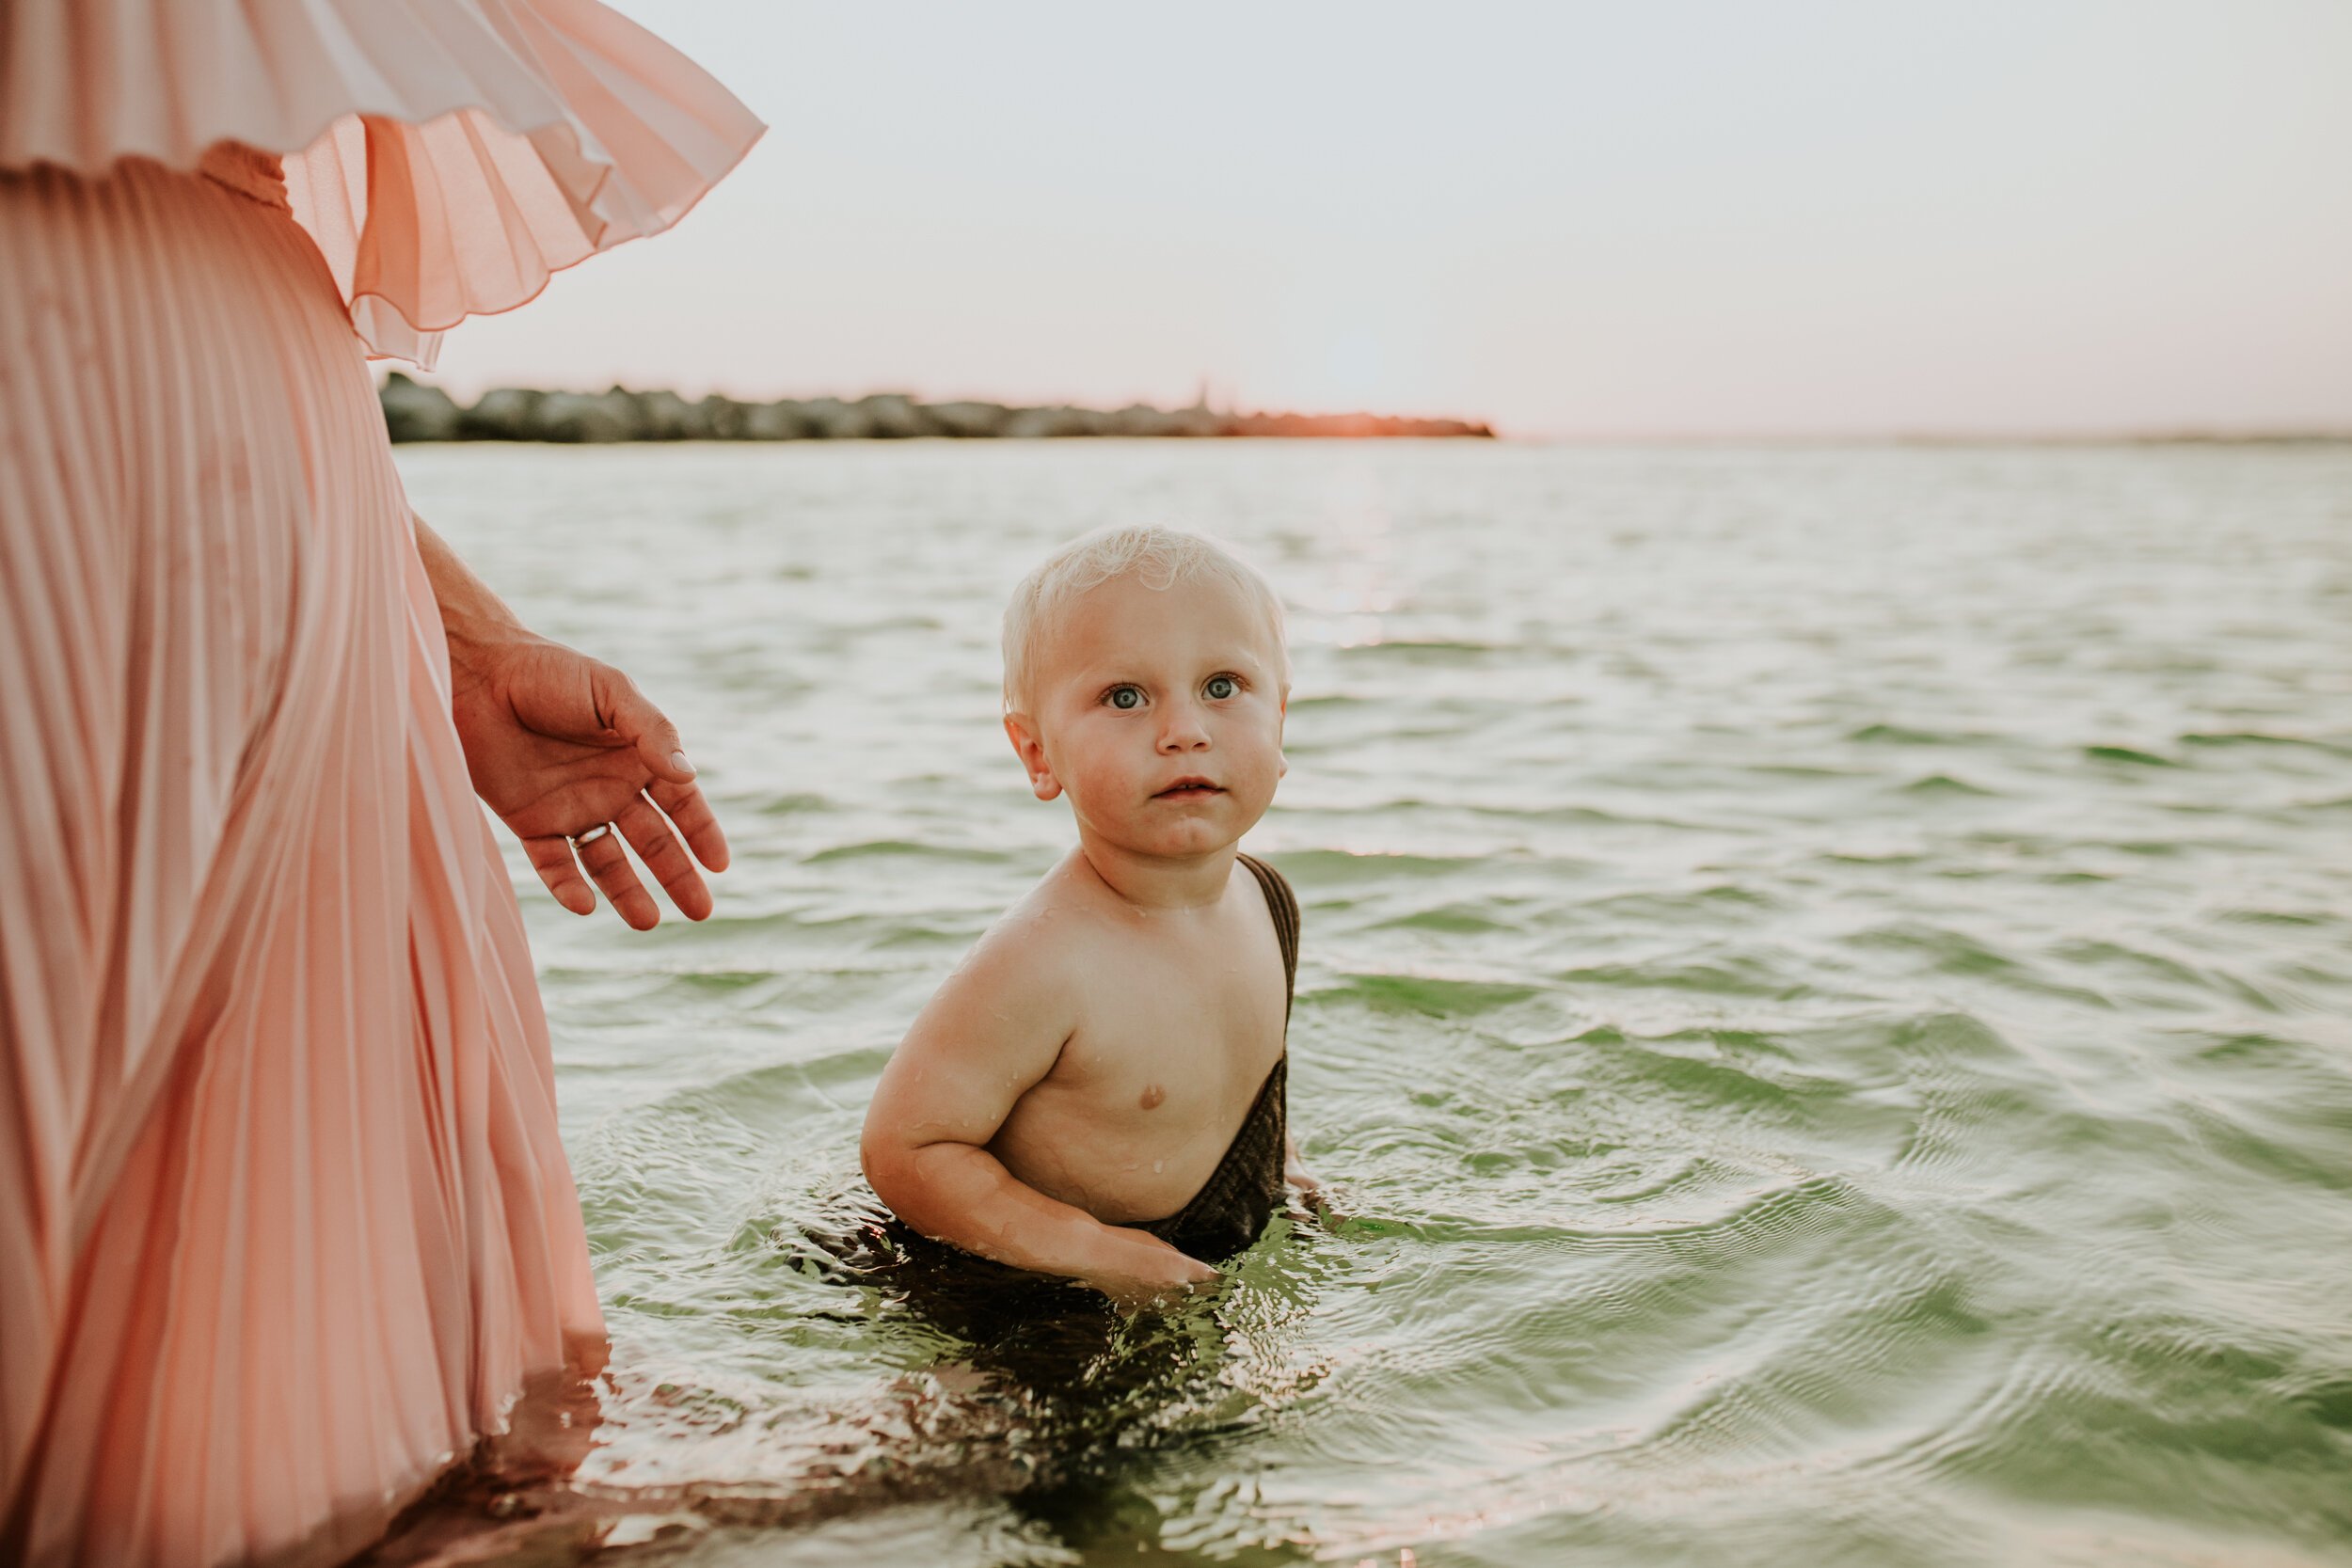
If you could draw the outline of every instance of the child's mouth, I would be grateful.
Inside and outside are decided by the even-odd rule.
[[[1220,787],[1201,781],[1184,781],[1158,793],[1154,798],[1168,800],[1202,800],[1224,792]]]

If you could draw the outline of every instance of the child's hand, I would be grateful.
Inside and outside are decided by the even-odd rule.
[[[1285,1211],[1295,1222],[1313,1222],[1327,1229],[1344,1223],[1350,1215],[1334,1203],[1330,1188],[1311,1180],[1303,1184],[1292,1183]]]
[[[1320,1217],[1327,1223],[1336,1223],[1345,1217],[1333,1207],[1327,1189],[1304,1166],[1295,1137],[1286,1134],[1284,1181],[1295,1199],[1290,1206],[1292,1213],[1300,1217]]]
[[[1218,1271],[1148,1233],[1120,1227],[1122,1243],[1116,1258],[1079,1276],[1082,1282],[1099,1291],[1124,1307],[1143,1305],[1168,1298],[1218,1279]]]

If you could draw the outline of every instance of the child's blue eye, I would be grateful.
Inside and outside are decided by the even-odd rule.
[[[1124,710],[1131,710],[1140,705],[1143,698],[1139,689],[1131,685],[1114,688],[1106,696],[1106,700],[1113,707]]]
[[[1236,681],[1232,675],[1220,674],[1213,677],[1206,683],[1205,692],[1213,700],[1222,700],[1237,694],[1239,689]]]

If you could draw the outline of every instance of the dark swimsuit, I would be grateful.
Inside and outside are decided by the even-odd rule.
[[[1230,1256],[1253,1243],[1283,1198],[1286,1147],[1287,1039],[1283,1053],[1273,1066],[1217,1166],[1189,1202],[1172,1216],[1135,1225],[1191,1256],[1205,1260]],[[1259,881],[1278,933],[1286,976],[1285,1037],[1291,999],[1295,992],[1300,914],[1294,892],[1277,870],[1245,852],[1237,857]]]

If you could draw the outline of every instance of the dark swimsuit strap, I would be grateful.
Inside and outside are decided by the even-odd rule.
[[[1179,1212],[1161,1220],[1141,1223],[1138,1227],[1200,1257],[1223,1256],[1248,1245],[1279,1199],[1286,1142],[1287,1038],[1283,1053],[1269,1070],[1242,1122],[1209,1178]],[[1295,986],[1299,931],[1299,912],[1295,894],[1278,871],[1248,854],[1237,857],[1258,880],[1276,927],[1286,974],[1285,1037]]]
[[[1260,883],[1277,931],[1286,974],[1286,1026],[1295,988],[1300,929],[1300,913],[1295,895],[1285,879],[1269,865],[1246,852],[1237,852],[1237,859]]]

